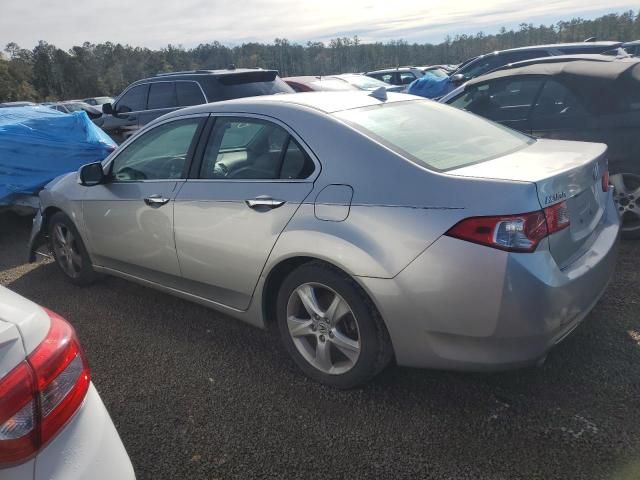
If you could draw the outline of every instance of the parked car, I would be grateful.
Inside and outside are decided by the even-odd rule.
[[[325,76],[299,76],[295,77],[287,77],[282,79],[296,92],[321,91],[334,91],[355,90],[359,90],[358,88],[343,80],[330,78]]]
[[[325,77],[327,79],[336,79],[347,83],[353,86],[358,90],[371,91],[382,88],[389,92],[402,92],[407,86],[395,86],[368,76],[363,74],[348,73],[346,74],[333,75]]]
[[[83,480],[89,478],[97,480],[135,479],[132,465],[111,419],[91,381],[91,374],[85,355],[72,326],[60,316],[0,286],[0,477],[4,480]]]
[[[388,84],[405,87],[407,86],[417,79],[422,77],[425,73],[420,67],[406,66],[408,67],[400,67],[367,72],[364,74]]]
[[[104,96],[100,97],[92,97],[84,99],[82,101],[90,105],[96,106],[100,106],[106,103],[111,103],[115,100],[112,97]]]
[[[622,233],[631,239],[640,237],[640,140],[640,64],[637,59],[612,59],[608,61],[576,60],[528,65],[501,70],[473,80],[443,98],[441,102],[475,113],[507,126],[538,137],[599,142],[606,143],[609,148],[608,156],[612,182],[615,186],[615,201],[623,220]]]
[[[90,284],[101,273],[121,276],[217,309],[256,326],[277,325],[284,345],[300,368],[313,379],[344,389],[367,382],[394,358],[399,365],[466,370],[507,368],[537,363],[582,321],[603,292],[613,273],[620,225],[607,179],[606,145],[534,139],[462,111],[414,96],[376,92],[315,92],[242,99],[187,108],[156,120],[106,159],[50,183],[40,195],[41,209],[35,218],[30,245],[31,251],[49,237],[55,259],[65,277],[75,284]]]
[[[458,69],[451,73],[451,78],[454,83],[459,84],[487,73],[507,64],[537,58],[560,55],[591,54],[597,54],[617,49],[623,43],[610,41],[594,42],[567,43],[531,46],[498,51],[476,57],[470,61],[464,62]]]
[[[113,103],[106,103],[102,105],[103,116],[94,122],[120,144],[142,127],[151,121],[171,111],[193,105],[241,97],[281,93],[291,93],[295,91],[279,78],[276,70],[248,69],[236,69],[235,67],[224,70],[200,70],[159,74],[154,77],[139,80],[131,84]]]
[[[16,101],[14,102],[8,102],[0,103],[0,108],[9,108],[18,107],[31,106],[35,106],[36,104],[32,102],[26,101]]]
[[[48,105],[49,108],[52,108],[63,113],[69,113],[79,111],[84,111],[90,119],[94,120],[102,116],[102,111],[96,107],[83,102],[77,101],[68,101],[64,102],[59,102]]]

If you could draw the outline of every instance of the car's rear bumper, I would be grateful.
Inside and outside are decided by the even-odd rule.
[[[102,480],[123,480],[136,479],[130,460],[112,421],[100,397],[92,384],[87,393],[84,403],[69,423],[35,458],[34,480],[79,480],[83,479]]]
[[[358,278],[375,300],[388,328],[398,364],[408,366],[465,370],[496,370],[533,364],[546,355],[550,348],[566,337],[589,313],[603,293],[613,274],[616,261],[619,232],[619,218],[610,200],[603,220],[594,235],[592,245],[579,259],[561,271],[551,256],[546,239],[534,253],[508,253],[445,236],[439,239],[394,279]]]

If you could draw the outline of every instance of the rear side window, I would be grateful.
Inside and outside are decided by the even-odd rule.
[[[469,87],[464,94],[456,98],[451,105],[477,114],[495,121],[523,120],[527,118],[544,80],[540,78],[511,77],[504,79],[499,79],[488,83]]]
[[[461,167],[505,155],[525,147],[534,140],[513,130],[456,109],[427,100],[413,100],[390,103],[338,112],[334,115],[352,126],[367,136],[385,145],[402,156],[420,165],[439,171],[444,171]]]
[[[533,111],[533,117],[560,116],[567,116],[575,114],[582,114],[586,112],[581,103],[575,95],[561,83],[551,79],[547,80],[539,96]]]
[[[257,119],[226,117],[219,117],[207,143],[200,174],[201,179],[232,179],[236,180],[251,179],[255,180],[290,179],[306,179],[314,170],[313,162],[286,130],[273,123]]]
[[[411,72],[402,72],[399,74],[400,80],[399,84],[404,85],[408,85],[413,82],[416,78],[416,76]]]
[[[176,84],[176,89],[178,105],[183,107],[201,104],[205,103],[206,101],[202,92],[199,86],[196,82],[186,81],[178,81]]]
[[[233,74],[222,75],[213,80],[214,86],[210,96],[208,92],[209,100],[215,101],[253,96],[269,95],[280,93],[292,93],[295,91],[288,85],[273,71],[252,71]]]
[[[175,89],[175,82],[157,82],[150,85],[148,104],[148,109],[159,109],[176,107],[177,103]]]
[[[118,101],[116,105],[116,111],[119,113],[124,113],[145,110],[146,103],[147,99],[148,85],[138,85],[128,90]]]

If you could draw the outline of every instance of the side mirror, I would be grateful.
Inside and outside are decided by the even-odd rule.
[[[104,183],[106,179],[106,176],[103,170],[102,165],[99,161],[95,163],[87,164],[81,167],[78,174],[79,176],[79,183],[84,186],[93,186]]]
[[[456,83],[460,83],[464,81],[465,81],[465,76],[462,74],[455,74],[450,77],[451,82]]]
[[[112,114],[115,112],[111,103],[106,103],[102,105],[102,112],[105,114]]]

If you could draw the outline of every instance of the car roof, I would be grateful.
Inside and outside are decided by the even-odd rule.
[[[230,112],[243,113],[258,113],[265,112],[275,106],[286,106],[294,108],[308,108],[328,114],[340,111],[389,103],[417,100],[421,100],[421,98],[398,93],[388,92],[386,100],[380,100],[367,91],[319,91],[315,92],[292,93],[240,98],[194,106],[178,110],[163,117],[180,116],[201,113]]]
[[[481,59],[489,56],[498,55],[514,52],[544,50],[552,49],[581,48],[592,48],[601,50],[605,47],[612,49],[622,45],[622,42],[614,41],[600,41],[596,42],[582,42],[562,43],[527,46],[511,48],[512,49],[499,50],[480,55],[466,60],[460,64],[459,69],[477,59]]]
[[[401,71],[406,70],[420,70],[421,68],[422,67],[410,66],[401,66],[397,67],[393,67],[389,68],[370,71],[368,71],[364,74],[379,73],[385,73]]]
[[[130,85],[136,85],[142,83],[147,83],[187,79],[191,79],[194,77],[217,77],[234,75],[252,72],[274,72],[277,74],[277,70],[254,68],[230,68],[228,69],[206,70],[196,70],[160,73],[152,77],[143,78],[131,83]]]
[[[542,62],[524,66],[500,70],[470,80],[466,85],[470,86],[500,78],[512,76],[527,75],[560,76],[569,77],[583,81],[594,80],[617,80],[625,77],[632,77],[636,80],[640,80],[640,60],[631,58],[615,59],[611,61],[571,60],[556,62]]]
[[[498,67],[483,75],[484,76],[497,71],[517,68],[535,64],[552,63],[564,63],[572,61],[578,61],[609,62],[632,59],[633,57],[629,55],[624,56],[624,57],[612,55],[598,54],[569,54],[567,55],[563,55],[543,57],[529,59],[511,63]]]

